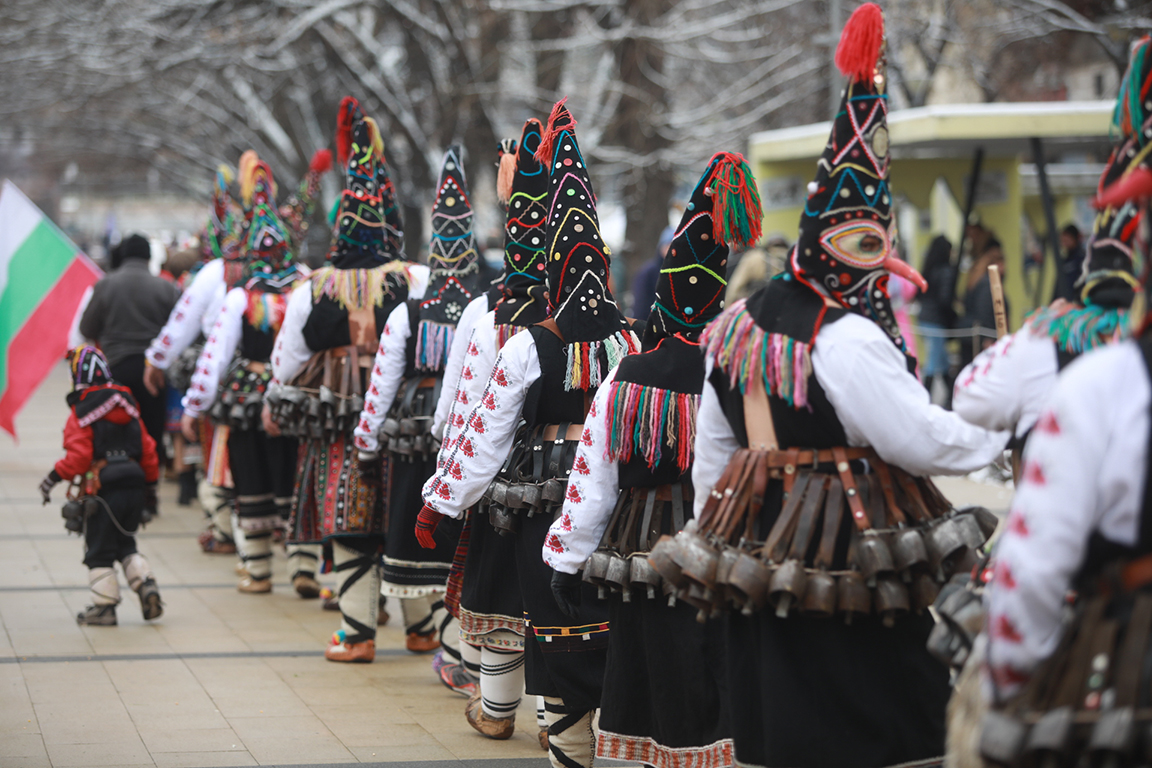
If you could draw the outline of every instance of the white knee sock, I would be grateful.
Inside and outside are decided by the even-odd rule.
[[[462,659],[461,662],[467,672],[477,679],[480,679],[481,669],[482,650],[480,646],[473,645],[466,642],[461,642],[460,647]]]
[[[361,642],[375,639],[382,571],[375,555],[368,555],[347,547],[335,539],[333,545],[334,566],[339,582],[338,590],[340,611],[342,616],[341,627],[348,643]]]
[[[232,515],[233,515],[232,505],[227,495],[226,489],[218,488],[214,486],[208,485],[209,492],[206,496],[211,506],[206,508],[211,509],[211,519],[217,539],[225,541],[234,539]],[[205,496],[201,495],[202,503],[203,505]]]
[[[405,631],[408,635],[414,632],[426,634],[437,629],[433,622],[432,610],[433,596],[427,595],[413,598],[400,598]]]
[[[237,548],[237,552],[242,564],[244,563],[244,554],[246,543],[246,537],[242,528],[239,524],[238,517],[230,504],[229,509],[228,517],[232,531],[233,539]]]
[[[249,575],[255,580],[269,579],[271,575],[272,551],[272,534],[270,530],[255,534],[249,534],[237,537],[238,550]],[[239,543],[243,540],[242,549]]]
[[[286,547],[288,559],[288,568],[289,578],[293,579],[300,574],[314,579],[321,552],[321,545],[309,544],[290,544]]]
[[[98,567],[89,569],[89,584],[94,606],[117,605],[120,601],[119,585],[115,569],[111,567]]]
[[[446,662],[459,664],[461,660],[459,625],[456,619],[446,610],[442,599],[438,599],[433,605],[433,623],[438,629],[441,648]]]
[[[521,700],[524,687],[524,652],[517,650],[507,650],[484,647],[481,651],[481,669],[480,684],[483,711],[492,718],[507,718],[514,717]]]
[[[144,556],[138,553],[133,553],[120,562],[125,574],[126,578],[131,589],[138,592],[143,582],[153,576],[149,563]]]
[[[547,728],[548,724],[545,714],[545,702],[543,696],[536,696],[536,702],[537,724],[539,728]]]
[[[568,708],[560,698],[544,697],[545,705],[545,716],[548,722],[549,736],[549,757],[554,768],[591,768],[596,741],[596,736],[593,726],[593,718],[594,710],[579,710]]]

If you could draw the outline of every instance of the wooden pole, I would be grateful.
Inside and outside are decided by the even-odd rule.
[[[989,265],[988,270],[989,280],[993,303],[997,338],[1001,338],[1008,334],[1007,319],[1002,284],[998,265]]]

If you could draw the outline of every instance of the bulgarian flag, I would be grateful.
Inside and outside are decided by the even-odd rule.
[[[15,416],[54,366],[67,353],[71,326],[84,294],[103,274],[11,181],[4,180],[0,192],[0,428],[15,437]]]

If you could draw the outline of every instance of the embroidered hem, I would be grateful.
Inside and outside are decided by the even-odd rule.
[[[385,581],[382,584],[381,594],[386,597],[405,598],[411,598],[424,597],[429,595],[442,594],[446,591],[445,585],[411,585],[397,584]]]
[[[597,742],[596,756],[601,758],[641,762],[659,768],[723,768],[734,764],[734,746],[731,739],[723,739],[705,746],[675,748],[662,745],[649,737],[639,737],[613,733],[600,730]]]
[[[523,619],[496,614],[477,614],[460,607],[458,619],[462,635],[467,635],[480,637],[501,630],[515,633],[520,639],[519,647],[523,648],[523,637],[525,633],[525,625]]]

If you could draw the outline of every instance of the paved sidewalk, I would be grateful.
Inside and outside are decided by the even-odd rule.
[[[19,446],[0,434],[0,722],[0,765],[4,767],[324,765],[363,762],[396,766],[419,760],[424,768],[549,765],[537,742],[534,705],[521,707],[516,735],[508,742],[492,742],[471,731],[463,717],[464,699],[444,688],[432,675],[429,657],[406,653],[398,605],[390,605],[393,623],[381,629],[376,663],[350,666],[328,663],[321,652],[338,623],[338,614],[320,611],[319,601],[300,600],[288,586],[282,551],[276,556],[273,595],[243,596],[236,591],[232,557],[202,555],[195,540],[204,519],[198,507],[177,507],[174,484],[161,484],[162,516],[139,535],[140,548],[152,564],[163,595],[166,615],[152,624],[143,623],[135,595],[123,584],[118,628],[79,628],[73,617],[88,601],[81,540],[65,533],[57,502],[64,494],[58,485],[51,505],[40,505],[36,485],[59,456],[68,382],[65,367],[58,367],[18,419]]]

